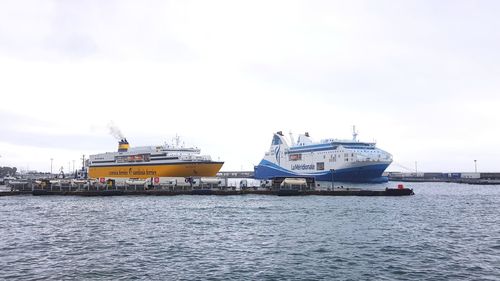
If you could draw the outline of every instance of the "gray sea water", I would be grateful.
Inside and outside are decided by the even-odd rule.
[[[252,196],[99,197],[93,198],[52,196],[46,197],[20,196],[0,197],[0,279],[11,280],[500,280],[500,186],[480,186],[437,183],[405,184],[414,189],[416,195],[409,197],[322,197],[318,196],[296,197]]]

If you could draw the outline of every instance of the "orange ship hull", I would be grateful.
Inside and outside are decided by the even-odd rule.
[[[88,174],[89,178],[138,178],[142,179],[154,177],[214,177],[219,171],[222,168],[223,162],[211,162],[189,163],[184,163],[172,163],[143,165],[127,165],[93,166],[89,167]]]

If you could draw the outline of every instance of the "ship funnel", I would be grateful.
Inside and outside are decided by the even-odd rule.
[[[288,146],[286,139],[285,139],[283,134],[282,131],[280,131],[274,134],[271,146],[276,146],[285,145],[287,148]]]
[[[127,140],[125,139],[127,138],[124,138],[119,141],[118,152],[127,152],[129,148],[129,144]]]

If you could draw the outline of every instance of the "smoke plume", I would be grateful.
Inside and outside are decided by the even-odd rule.
[[[121,140],[125,138],[121,131],[116,124],[112,121],[108,124],[109,131],[112,136],[118,140]]]

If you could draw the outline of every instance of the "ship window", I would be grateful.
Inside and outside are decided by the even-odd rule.
[[[324,162],[318,162],[316,165],[316,170],[324,170]]]
[[[150,160],[150,155],[148,154],[137,154],[139,155],[122,156],[118,156],[116,157],[116,161],[117,163],[132,162],[149,162]]]

